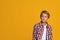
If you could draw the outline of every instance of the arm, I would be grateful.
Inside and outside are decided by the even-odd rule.
[[[37,40],[37,27],[38,26],[34,25],[33,32],[33,40]]]
[[[50,25],[49,32],[49,40],[52,40],[52,36],[53,38],[52,33],[52,29]]]

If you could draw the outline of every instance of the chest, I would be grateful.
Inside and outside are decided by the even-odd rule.
[[[38,37],[42,37],[44,30],[46,31],[46,36],[48,36],[48,29],[47,25],[45,30],[43,26],[38,26],[37,31]]]

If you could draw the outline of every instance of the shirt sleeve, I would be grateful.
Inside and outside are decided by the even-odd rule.
[[[33,40],[37,40],[37,25],[34,25],[33,32]]]
[[[52,33],[52,29],[50,25],[49,30],[49,40],[52,40],[52,36],[53,38]]]

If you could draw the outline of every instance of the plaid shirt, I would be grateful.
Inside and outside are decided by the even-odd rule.
[[[33,34],[33,39],[31,40],[41,40],[44,28],[42,24],[41,25],[41,21],[40,23],[34,25]],[[52,40],[52,30],[51,26],[47,23],[46,30],[46,40]]]

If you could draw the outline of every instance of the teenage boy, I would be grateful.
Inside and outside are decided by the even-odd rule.
[[[38,23],[34,25],[33,34],[33,40],[52,40],[52,30],[51,25],[48,24],[47,21],[50,17],[50,15],[48,11],[44,10],[43,10],[40,15],[41,21]]]

